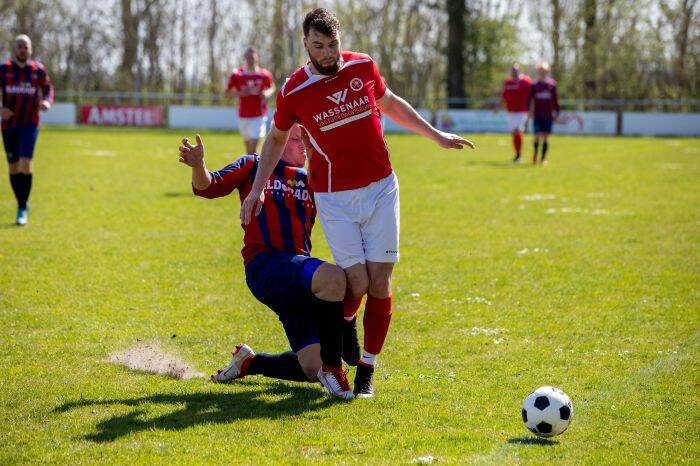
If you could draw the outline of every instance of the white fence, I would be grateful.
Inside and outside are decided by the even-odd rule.
[[[168,127],[173,128],[214,129],[239,130],[237,109],[230,107],[213,106],[211,107],[189,106],[172,105],[168,107]]]
[[[623,112],[619,120],[617,112],[586,112],[564,111],[555,123],[552,131],[556,134],[589,135],[610,135],[687,136],[696,137],[700,136],[700,113],[665,113]],[[427,121],[433,121],[440,130],[468,133],[508,133],[508,120],[506,111],[476,110],[438,110],[434,116],[431,110],[422,108],[417,110]],[[167,127],[178,128],[238,130],[238,121],[237,111],[234,107],[216,106],[196,106],[168,105],[167,110]],[[77,121],[77,106],[71,103],[55,103],[50,111],[42,114],[42,123],[48,125],[74,125]],[[384,116],[382,119],[386,133],[408,133],[409,131]],[[272,121],[274,111],[270,111],[268,122]]]
[[[509,132],[508,125],[508,116],[505,111],[477,110],[442,110],[437,112],[437,125],[439,129],[446,131],[469,133],[500,133]],[[559,134],[602,135],[615,135],[617,130],[617,114],[613,112],[576,112],[564,111],[554,124],[553,132]],[[532,121],[529,121],[529,130],[532,131]]]
[[[696,136],[700,135],[700,113],[673,114],[671,113],[648,113],[628,112],[623,114],[621,134],[626,135]]]
[[[385,133],[410,133],[411,131],[401,126],[386,116],[382,115],[382,123]],[[417,109],[417,111],[425,120],[430,121],[432,120],[432,111],[428,109]]]
[[[43,124],[50,125],[71,125],[75,124],[77,120],[76,105],[71,103],[54,103],[50,110],[41,114],[41,120]]]

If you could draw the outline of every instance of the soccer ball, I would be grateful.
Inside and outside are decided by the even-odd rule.
[[[544,386],[537,389],[527,396],[522,405],[522,419],[528,429],[536,435],[542,437],[552,437],[561,434],[568,428],[573,416],[573,406],[568,396],[560,389],[549,386]]]

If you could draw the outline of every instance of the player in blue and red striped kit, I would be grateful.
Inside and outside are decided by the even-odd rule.
[[[546,155],[548,148],[548,142],[549,136],[552,131],[552,127],[559,114],[560,109],[555,81],[549,77],[549,67],[548,63],[544,62],[537,67],[538,81],[533,84],[530,89],[530,95],[528,105],[531,110],[531,116],[534,116],[533,122],[534,136],[534,151],[532,161],[533,165],[537,163],[537,154],[540,141],[542,141],[542,146],[541,165],[547,165]]]
[[[5,150],[9,166],[10,183],[18,203],[18,208],[16,221],[18,225],[26,225],[28,221],[28,200],[32,185],[32,160],[36,141],[38,136],[40,119],[39,112],[49,110],[53,101],[54,90],[49,77],[43,65],[30,59],[32,52],[31,39],[25,35],[19,35],[15,40],[14,51],[15,57],[0,65],[0,87],[2,91],[2,133]]]
[[[265,186],[266,197],[261,214],[244,226],[244,246],[242,250],[248,286],[255,297],[274,311],[282,323],[293,351],[280,354],[255,354],[248,345],[238,344],[229,365],[212,377],[213,382],[226,382],[254,374],[288,380],[321,382],[330,396],[346,399],[353,398],[342,364],[343,346],[343,302],[346,286],[345,274],[340,268],[310,256],[312,228],[316,217],[316,210],[305,167],[306,152],[301,129],[297,124],[282,156]],[[258,155],[247,155],[216,172],[208,172],[204,162],[204,146],[198,134],[194,146],[185,138],[180,149],[180,161],[191,167],[193,191],[196,195],[210,199],[226,196],[238,188],[241,203],[250,192],[258,167]],[[359,359],[359,345],[355,334],[355,359]]]

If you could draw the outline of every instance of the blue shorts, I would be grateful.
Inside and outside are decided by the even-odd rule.
[[[8,163],[15,163],[21,158],[27,158],[32,159],[36,142],[39,132],[39,126],[31,124],[22,124],[15,127],[5,128],[2,132],[4,146]]]
[[[278,316],[283,326],[292,350],[296,352],[311,344],[319,342],[316,318],[311,311],[313,307],[311,301],[314,297],[311,290],[311,283],[314,273],[323,261],[315,258],[279,251],[261,253],[256,255],[246,267],[246,281],[250,290],[258,300],[272,309]]]
[[[534,134],[541,133],[552,133],[553,119],[551,118],[534,118],[533,124],[534,128]]]

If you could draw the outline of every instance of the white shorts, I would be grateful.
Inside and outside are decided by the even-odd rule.
[[[528,117],[528,112],[508,112],[508,128],[510,132],[517,130],[521,132],[525,132],[525,125],[527,121]]]
[[[267,116],[259,116],[261,117],[245,118],[239,117],[239,131],[244,140],[253,140],[265,138],[267,120]]]
[[[320,221],[324,229],[326,239],[336,264],[343,269],[359,263],[363,264],[367,261],[389,263],[399,262],[399,232],[400,214],[399,187],[396,175],[392,172],[389,176],[362,188],[337,192],[315,193],[315,200]]]

